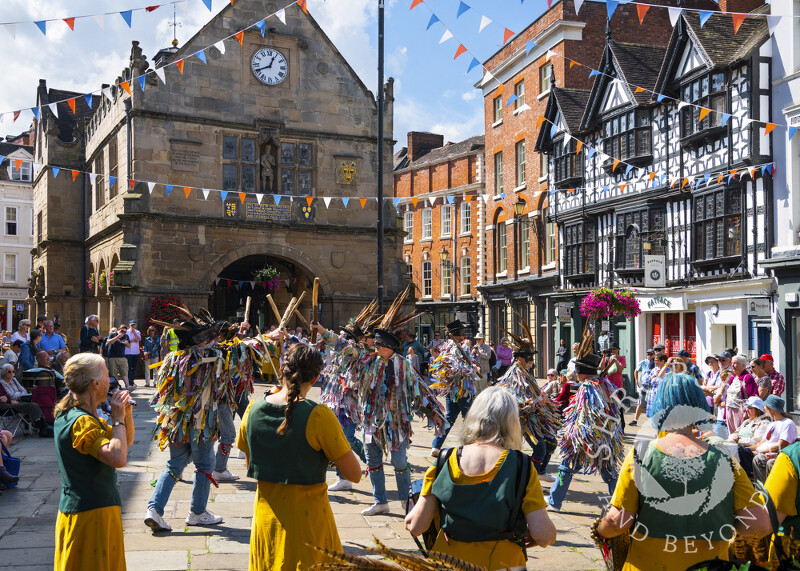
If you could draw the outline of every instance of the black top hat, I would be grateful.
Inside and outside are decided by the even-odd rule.
[[[465,336],[465,325],[458,319],[457,319],[447,325],[447,329],[449,334],[455,336]]]
[[[374,331],[375,343],[377,345],[390,349],[395,352],[399,352],[401,346],[398,337],[393,333],[385,329],[376,328]]]
[[[365,333],[358,324],[354,323],[350,323],[342,328],[342,329],[346,335],[353,339],[357,341],[364,337]]]
[[[596,375],[598,372],[602,358],[598,355],[594,353],[588,353],[583,357],[576,360],[576,373],[588,375]]]

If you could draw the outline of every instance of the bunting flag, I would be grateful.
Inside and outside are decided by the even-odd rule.
[[[274,195],[273,198],[276,206],[280,204],[280,201],[282,197],[282,195]]]
[[[13,112],[13,121],[11,122],[16,122],[22,111],[18,110]]]
[[[142,91],[144,91],[145,86],[146,76],[142,73],[137,79],[138,82]]]
[[[506,106],[507,107],[511,105],[513,103],[518,99],[516,95],[514,94],[512,94],[509,98],[507,103]]]
[[[365,207],[365,205],[367,201],[367,198],[359,198],[359,200],[361,205],[362,211]]]
[[[423,0],[413,0],[410,7],[410,10],[412,10],[417,6],[422,3],[423,3]]]
[[[31,110],[33,114],[35,119],[38,121],[40,117],[40,109],[37,107],[32,107]]]
[[[171,192],[174,187],[174,185],[165,185],[167,196],[169,196]]]
[[[608,21],[609,20],[611,20],[612,16],[618,5],[618,1],[616,0],[606,0],[607,14]]]
[[[91,173],[89,176],[91,184],[94,185],[97,177],[98,177],[98,175],[94,173]]]
[[[297,2],[298,6],[302,9],[304,13],[308,14],[307,4],[307,0],[297,0]]]
[[[623,194],[627,186],[627,184],[620,184],[620,192]]]
[[[796,127],[789,127],[788,132],[788,139],[791,140],[797,131],[799,129]]]
[[[673,28],[674,28],[680,16],[682,9],[674,7],[668,7],[668,12],[670,21]]]
[[[261,204],[263,199],[264,195],[263,193],[257,193],[255,194],[258,204]]]
[[[188,199],[191,191],[191,187],[186,186],[188,187],[183,187],[186,199]]]
[[[201,50],[195,53],[195,55],[205,64],[207,64],[206,56],[205,55],[204,50]]]
[[[175,63],[175,64],[178,68],[182,76],[183,73],[184,67],[184,59],[180,59],[180,60]]]
[[[243,38],[244,32],[242,31],[240,31],[236,33],[235,32],[234,36],[239,42],[241,47],[243,44]]]
[[[411,201],[413,206],[414,207],[416,208],[419,198],[418,200],[418,197],[412,197]]]
[[[34,24],[39,28],[42,33],[42,34],[46,36],[47,22],[48,21],[35,21]]]
[[[721,125],[724,126],[725,126],[732,116],[731,114],[723,113],[722,112]]]
[[[700,110],[698,122],[701,122],[711,111],[711,109],[707,108],[701,108]]]
[[[581,151],[583,144],[583,142],[579,140],[577,141],[576,142],[576,152],[578,155]]]
[[[766,123],[764,134],[765,136],[772,132],[777,126],[777,124],[771,123]]]
[[[56,118],[59,118],[58,112],[57,105],[56,103],[51,103],[47,105],[51,111]]]
[[[475,67],[479,66],[480,62],[474,57],[473,57],[469,65],[467,72],[468,73]]]
[[[260,31],[262,38],[265,36],[265,19],[263,19],[256,23],[256,25]]]
[[[735,12],[733,15],[732,13],[732,18],[734,34],[735,36],[737,33],[739,28],[748,15]]]
[[[439,44],[441,44],[452,38],[453,36],[449,29],[445,29],[445,30],[440,40],[439,39]]]
[[[89,93],[84,96],[87,106],[91,109],[93,106],[93,94]]]
[[[432,14],[429,21],[427,26],[426,31],[430,29],[435,23],[439,22],[439,18],[434,14]]]
[[[702,28],[708,20],[713,14],[715,12],[711,11],[703,10],[699,10],[698,12],[700,20],[700,26],[702,30]]]
[[[617,167],[620,163],[621,161],[618,159],[614,159],[612,168],[612,172],[615,172]]]
[[[56,179],[60,171],[60,168],[58,167],[52,167],[53,178]]]
[[[127,10],[125,11],[121,11],[120,14],[130,29],[132,26],[132,10]]]
[[[330,203],[332,199],[331,197],[323,197],[323,201],[325,205],[326,208],[329,208]],[[395,208],[397,209],[399,202],[400,198],[395,198]]]
[[[127,81],[122,81],[124,82],[120,82],[119,86],[124,90],[130,95],[131,95],[131,91],[129,82]]]
[[[74,31],[75,18],[74,17],[70,17],[68,18],[64,18],[63,21],[67,24],[71,31]]]
[[[104,14],[96,14],[95,16],[94,14],[94,19],[101,29],[104,29]]]
[[[455,53],[454,60],[467,51],[466,47],[462,44],[459,44],[459,46]]]
[[[225,46],[223,41],[220,41],[213,45],[219,50],[221,54],[225,54]]]
[[[536,42],[535,42],[531,40],[527,40],[526,43],[526,56],[537,46]]]
[[[132,180],[132,179],[128,181],[129,189],[131,191],[133,191],[135,186],[137,182],[136,180]]]
[[[576,15],[578,15],[581,7],[584,1],[585,0],[575,0],[574,3],[575,11]]]
[[[153,182],[148,182],[147,184],[148,188],[148,192],[151,196],[155,186],[156,183]]]
[[[470,6],[468,6],[465,2],[461,1],[460,0],[457,12],[457,19],[466,12],[470,10]]]
[[[239,191],[238,195],[241,203],[244,204],[246,197],[246,193],[240,192]]]
[[[308,206],[310,207],[312,204],[313,200],[313,196],[306,196],[305,198]]]
[[[72,180],[73,182],[76,180],[80,173],[80,171],[74,170],[71,171],[72,176]]]
[[[3,25],[10,36],[11,35],[12,39],[16,39],[16,24],[14,23],[7,23]]]
[[[479,33],[483,31],[488,25],[492,23],[492,20],[487,17],[484,15],[482,15],[480,24],[479,29]]]
[[[212,0],[202,0],[205,5],[209,11],[212,11]]]
[[[552,50],[548,50],[546,54],[546,61],[548,61],[549,62],[552,57],[557,56],[556,52],[555,52]]]
[[[515,33],[511,30],[505,27],[504,32],[503,45],[504,45],[513,37]]]
[[[349,201],[349,197],[342,197],[342,201],[345,208],[347,208]],[[415,204],[416,206],[416,203]]]

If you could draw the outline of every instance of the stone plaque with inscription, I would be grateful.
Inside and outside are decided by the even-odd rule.
[[[265,203],[259,204],[254,202],[252,203],[249,202],[245,204],[245,215],[247,220],[269,222],[267,223],[284,222],[291,222],[291,204],[281,204]]]
[[[171,166],[172,170],[195,172],[199,171],[200,154],[199,150],[199,146],[178,144],[172,144],[171,149]]]

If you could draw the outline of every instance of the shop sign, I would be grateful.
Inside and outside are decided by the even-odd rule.
[[[8,288],[4,289],[0,289],[0,299],[5,299],[9,300],[18,299],[24,299],[28,297],[26,290],[21,288],[17,289],[11,289]]]
[[[665,255],[644,255],[644,264],[645,268],[644,279],[645,287],[666,287]]]
[[[571,304],[567,303],[557,303],[557,316],[559,322],[569,322],[571,319]]]
[[[682,296],[655,296],[651,298],[642,298],[640,301],[640,306],[643,311],[649,311],[653,312],[664,311],[680,311],[685,309]]]
[[[601,323],[601,330],[605,332],[611,331],[610,330],[610,321],[608,320],[602,320]]]
[[[746,300],[748,311],[748,315],[752,317],[769,317],[771,306],[769,298],[751,298]]]
[[[15,310],[19,312],[24,311],[24,304],[17,304],[16,303]]]

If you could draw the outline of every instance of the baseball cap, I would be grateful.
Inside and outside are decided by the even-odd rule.
[[[705,360],[705,362],[707,365],[710,359],[717,361],[719,360],[719,356],[715,354],[711,354],[707,356]]]
[[[653,348],[649,348],[646,350],[646,354],[654,354],[654,350]]]
[[[130,320],[129,323],[129,325],[133,324],[137,324],[137,321],[135,320]]]
[[[613,349],[620,349],[620,347],[618,343],[614,342],[615,343],[611,343],[610,348]]]
[[[681,350],[678,354],[679,357],[691,357],[691,355],[688,351],[684,349],[685,350]]]
[[[724,351],[718,355],[719,359],[732,359],[732,355],[731,353],[727,351]]]
[[[657,344],[653,346],[654,351],[655,350],[662,350],[662,352],[665,348],[666,347],[662,344]]]
[[[772,355],[770,354],[765,354],[767,353],[760,355],[760,359],[763,361],[773,361],[774,363],[774,359]]]

